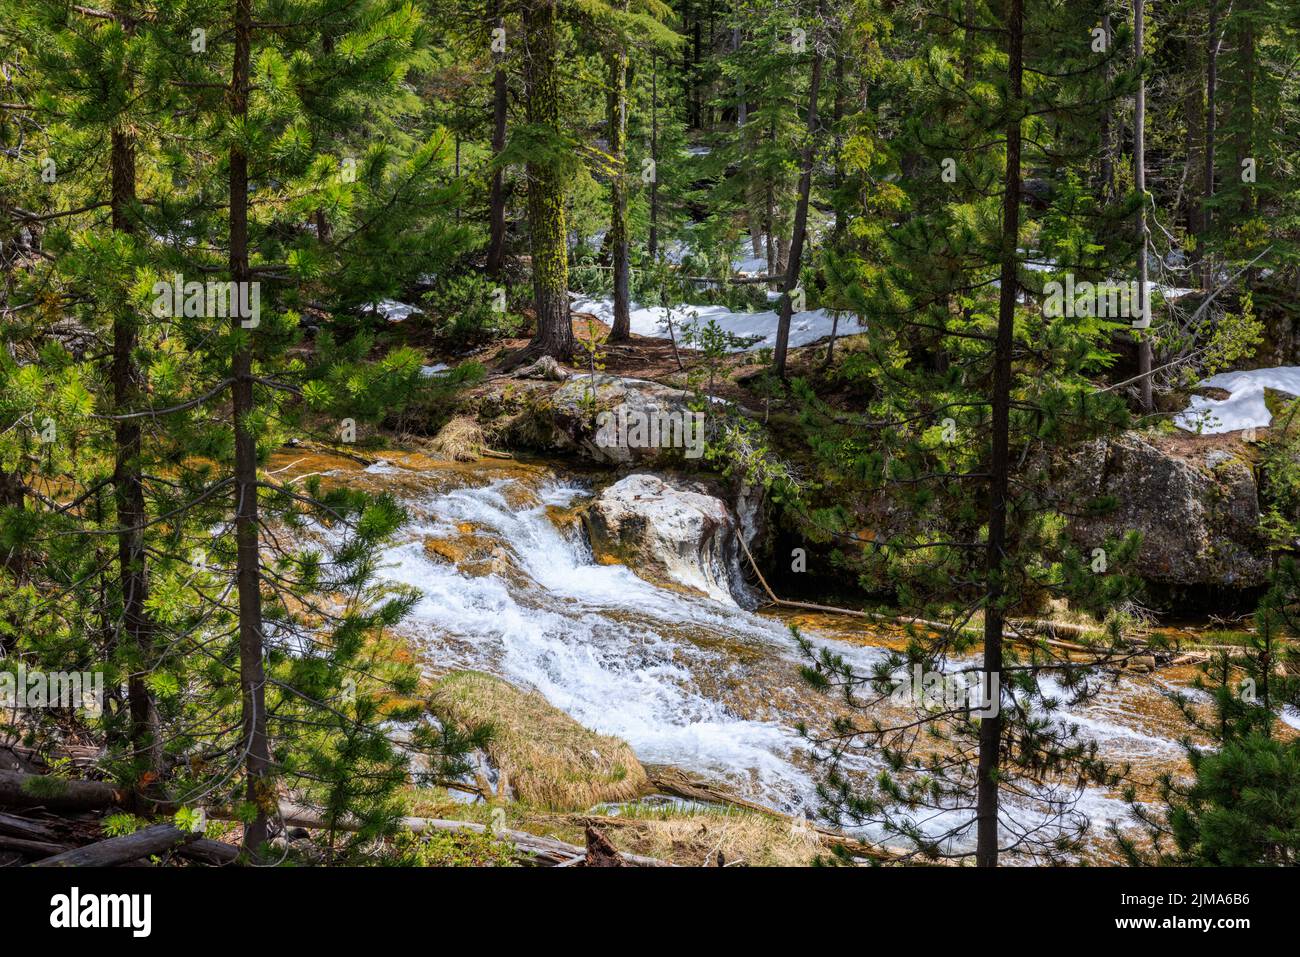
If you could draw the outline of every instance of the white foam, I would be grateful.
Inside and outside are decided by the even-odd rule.
[[[802,656],[783,624],[734,607],[656,587],[621,566],[596,565],[582,536],[566,534],[547,517],[546,505],[569,506],[587,491],[576,483],[550,482],[533,495],[504,479],[429,495],[407,502],[416,516],[412,537],[388,550],[385,576],[418,589],[422,598],[403,628],[426,644],[439,667],[482,669],[535,690],[588,728],[625,739],[644,762],[670,764],[725,781],[737,793],[790,813],[816,813],[815,777],[793,723],[800,719],[824,728],[829,715],[817,712],[819,697],[800,686],[795,668]],[[1177,745],[1126,726],[1122,704],[1137,689],[1126,687],[1098,704],[1060,714],[1125,752],[1164,753]],[[431,560],[422,545],[425,535],[452,536],[467,521],[483,532],[506,560],[490,573]],[[860,674],[869,673],[886,652],[878,648],[838,642],[807,632],[816,645],[830,645]],[[1126,805],[1098,791],[1086,791],[1077,809],[1099,821],[1123,819]],[[1045,810],[1008,801],[1001,815],[1019,829],[1051,822]],[[934,814],[923,823],[932,834],[968,823],[969,811]],[[864,773],[880,770],[878,759],[847,755],[844,767]],[[735,700],[737,694],[752,698],[746,706]]]

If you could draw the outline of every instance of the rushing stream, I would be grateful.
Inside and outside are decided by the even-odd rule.
[[[346,481],[396,493],[413,516],[402,540],[390,549],[384,575],[418,589],[423,598],[403,627],[438,668],[476,668],[538,691],[585,726],[626,740],[645,764],[670,764],[725,784],[734,792],[788,813],[815,813],[814,770],[793,725],[825,726],[839,705],[805,687],[796,671],[802,657],[789,631],[790,620],[658,587],[621,566],[597,564],[568,509],[592,493],[583,482],[540,468],[513,463],[437,464],[413,457],[349,472]],[[1069,718],[1100,743],[1105,757],[1132,762],[1138,778],[1148,780],[1181,760],[1176,740],[1184,728],[1158,692],[1163,682],[1187,677],[1167,673],[1127,677]],[[830,616],[803,616],[798,625],[816,643],[828,643],[852,663],[867,669],[889,641],[858,622]],[[1123,818],[1127,810],[1116,794],[1089,791],[1079,806],[1101,834],[1105,822]]]

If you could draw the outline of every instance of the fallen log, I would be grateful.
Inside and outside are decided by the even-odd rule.
[[[17,807],[42,807],[58,811],[78,811],[95,810],[124,805],[129,796],[128,790],[102,782],[76,780],[12,771],[0,771],[0,806]]]
[[[32,763],[16,748],[12,746],[0,746],[0,770],[15,771],[26,773],[37,773],[40,769]]]
[[[53,829],[38,822],[21,817],[0,812],[0,834],[35,840],[53,840],[56,836]]]
[[[70,850],[69,845],[60,843],[16,837],[8,835],[0,834],[0,849],[16,851],[29,856],[36,856],[44,858]]]
[[[240,848],[223,842],[205,838],[180,846],[176,851],[177,855],[186,859],[214,866],[224,866],[235,862],[240,854]]]
[[[180,845],[196,842],[200,837],[198,833],[180,829],[170,824],[160,824],[145,828],[133,834],[112,838],[70,850],[45,858],[30,865],[34,867],[98,867],[118,865],[168,851]]]

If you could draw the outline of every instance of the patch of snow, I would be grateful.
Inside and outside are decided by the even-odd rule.
[[[400,322],[416,314],[422,314],[422,310],[415,306],[390,299],[385,299],[376,304],[367,304],[360,310],[365,314],[378,314],[390,322]]]
[[[750,257],[733,260],[732,266],[735,272],[742,275],[767,275],[767,257]]]
[[[1265,403],[1265,389],[1269,388],[1294,396],[1300,396],[1300,367],[1283,367],[1220,373],[1200,382],[1198,387],[1223,389],[1231,394],[1227,399],[1216,399],[1194,395],[1188,408],[1174,417],[1174,424],[1185,430],[1202,434],[1221,434],[1251,428],[1267,427],[1271,422],[1271,415]]]
[[[723,331],[739,337],[758,337],[756,341],[741,352],[775,347],[779,314],[775,311],[752,312],[734,312],[721,305],[685,305],[672,308],[671,315],[679,343],[683,327],[697,325],[701,328],[713,319]],[[830,336],[834,319],[830,312],[821,309],[795,313],[792,317],[788,346],[793,348],[809,344]],[[665,309],[661,307],[638,308],[633,302],[630,317],[631,332],[643,336],[666,337]],[[591,299],[577,297],[573,303],[574,311],[590,313],[607,324],[613,324],[613,299]],[[840,316],[837,335],[861,334],[865,329],[852,314],[845,313]]]
[[[450,370],[450,366],[445,363],[435,363],[437,364],[421,366],[421,376],[427,378],[443,375]]]

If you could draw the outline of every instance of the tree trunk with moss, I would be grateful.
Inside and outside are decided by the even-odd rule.
[[[498,167],[493,170],[490,188],[489,209],[489,225],[490,239],[486,265],[487,272],[493,276],[499,275],[504,264],[506,231],[505,226],[505,192],[504,169]],[[496,54],[497,60],[493,78],[493,128],[491,145],[493,157],[497,157],[505,150],[508,100],[508,77],[506,72],[504,54]],[[497,26],[504,30],[504,19],[498,16],[496,20]]]
[[[626,139],[627,121],[627,85],[628,55],[620,37],[616,38],[609,58],[610,84],[608,125],[609,129],[609,149],[612,167],[611,182],[611,221],[610,236],[612,255],[614,306],[613,322],[610,337],[610,341],[625,341],[630,338],[630,301]],[[623,0],[620,8],[625,12],[627,8],[627,0]]]
[[[562,159],[547,147],[527,161],[529,219],[536,322],[536,332],[527,352],[567,359],[575,346],[569,315],[565,189]],[[559,135],[559,92],[557,72],[558,47],[557,10],[553,0],[533,0],[524,8],[523,21],[526,48],[524,55],[528,123],[534,127]]]

